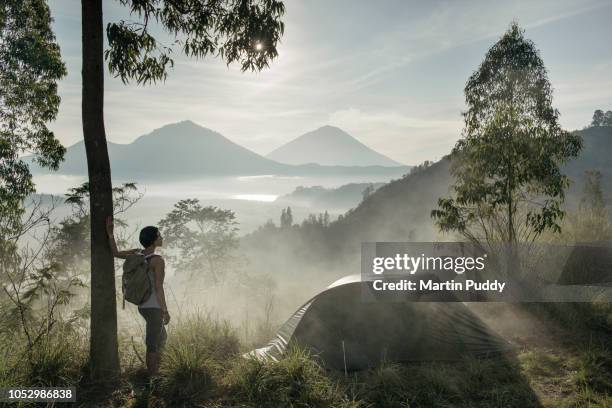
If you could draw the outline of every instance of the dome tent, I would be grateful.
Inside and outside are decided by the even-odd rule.
[[[338,281],[311,299],[294,313],[280,328],[275,338],[265,347],[251,351],[247,356],[264,359],[280,360],[290,345],[294,344],[311,352],[326,368],[356,370],[379,365],[381,361],[403,362],[412,361],[448,361],[459,360],[467,356],[483,357],[497,355],[510,348],[509,344],[494,333],[473,313],[462,302],[411,301],[407,299],[379,299],[375,301],[364,301],[361,290],[370,290],[369,282],[362,282],[359,276],[351,276]]]

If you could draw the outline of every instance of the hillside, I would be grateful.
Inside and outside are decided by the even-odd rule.
[[[608,199],[612,198],[612,126],[603,126],[601,127],[590,127],[577,132],[583,137],[584,143],[583,149],[581,155],[578,159],[568,163],[565,170],[568,175],[578,182],[573,185],[570,191],[576,195],[581,193],[580,180],[586,170],[598,170],[602,172],[602,188],[608,192]]]
[[[295,189],[292,193],[277,198],[275,202],[285,205],[295,205],[319,209],[331,210],[352,208],[359,204],[363,198],[364,190],[370,186],[375,190],[384,185],[384,183],[350,183],[336,188],[325,188],[321,186],[306,187],[300,186]]]
[[[409,167],[397,167],[369,166],[365,167],[335,166],[324,166],[312,164],[298,166],[283,164],[266,158],[235,143],[216,132],[198,125],[190,121],[185,121],[166,125],[127,144],[107,143],[114,177],[135,180],[153,179],[158,180],[173,180],[213,176],[262,175],[266,174],[289,175],[315,175],[319,176],[346,175],[359,175],[368,174],[391,178],[400,176],[408,171]],[[59,174],[80,175],[87,174],[84,145],[82,141],[67,148],[64,162],[60,165]],[[49,171],[31,163],[32,173],[48,173]]]
[[[269,153],[266,157],[279,162],[294,165],[313,163],[332,166],[401,166],[403,165],[371,149],[341,129],[331,126],[325,126],[304,134]]]
[[[356,249],[361,241],[394,241],[415,240],[426,241],[434,239],[438,236],[430,217],[431,210],[436,207],[438,198],[449,194],[452,178],[449,172],[450,160],[446,158],[429,167],[415,172],[401,179],[393,181],[383,186],[352,210],[347,213],[345,217],[331,225],[330,234],[333,240],[344,243]],[[603,175],[602,189],[609,203],[612,194],[612,127],[600,127],[581,130],[576,132],[583,137],[584,145],[581,155],[566,165],[564,170],[573,182],[567,193],[568,206],[575,205],[582,192],[583,175],[585,170],[600,170]]]

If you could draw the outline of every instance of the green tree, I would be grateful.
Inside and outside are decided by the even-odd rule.
[[[598,171],[590,170],[584,172],[584,179],[583,190],[580,205],[569,212],[563,221],[563,233],[559,235],[546,237],[549,241],[575,244],[581,242],[606,241],[612,240],[612,221],[608,210],[606,207],[604,194],[602,188],[602,174]]]
[[[591,124],[591,126],[595,127],[602,126],[604,122],[604,112],[599,109],[594,112]]]
[[[532,241],[545,230],[560,231],[558,221],[564,214],[561,205],[569,179],[561,173],[560,165],[579,154],[582,144],[580,137],[561,129],[558,122],[559,112],[552,107],[552,91],[544,64],[533,42],[525,38],[523,30],[514,22],[508,31],[489,50],[479,68],[470,77],[465,88],[467,111],[463,114],[465,123],[463,138],[458,141],[452,152],[455,197],[438,199],[438,207],[431,214],[440,230],[444,232],[453,231],[476,243],[493,242],[515,243]]]
[[[176,255],[170,256],[180,273],[186,273],[205,275],[211,278],[213,284],[218,284],[224,277],[228,265],[233,259],[233,252],[238,246],[237,230],[234,211],[225,210],[212,206],[202,207],[197,199],[188,199],[180,201],[174,205],[174,209],[161,220],[159,224],[166,247],[176,250]]]
[[[46,125],[56,118],[60,101],[57,91],[57,82],[67,73],[60,56],[60,50],[50,26],[52,21],[48,7],[44,0],[3,0],[0,4],[0,220],[0,235],[8,234],[20,228],[21,217],[24,213],[23,200],[35,190],[28,164],[21,158],[24,153],[33,153],[35,162],[45,167],[56,169],[63,157],[65,150]]]
[[[264,69],[277,55],[276,47],[284,29],[281,18],[284,13],[284,4],[277,0],[120,0],[121,4],[128,8],[134,21],[110,22],[106,28],[109,49],[104,53],[102,0],[81,0],[82,22],[82,121],[89,176],[91,229],[91,286],[90,375],[97,380],[112,380],[119,371],[115,287],[112,256],[105,232],[106,219],[112,212],[112,185],[103,115],[104,95],[104,55],[112,73],[126,82],[133,79],[140,85],[164,80],[173,63],[171,47],[164,46],[150,31],[154,24],[174,39],[174,45],[187,55],[195,57],[218,56],[228,63],[239,62],[243,71]]]
[[[90,257],[90,242],[89,187],[87,182],[79,186],[69,189],[64,202],[72,207],[71,214],[51,229],[50,246],[46,254],[47,258],[56,263],[62,272],[78,276],[88,269],[88,261]],[[143,194],[139,192],[135,183],[123,183],[122,185],[113,187],[113,212],[115,224],[124,230],[127,224],[116,216],[124,213],[141,199]],[[119,238],[118,245],[123,246],[129,245],[125,239]]]
[[[280,227],[283,228],[288,228],[292,226],[293,224],[293,218],[292,211],[290,207],[285,208],[287,209],[282,209],[280,220]]]
[[[370,195],[374,193],[375,189],[374,185],[373,184],[369,184],[362,192],[362,201],[366,200]]]
[[[64,309],[74,295],[74,290],[84,286],[79,277],[62,274],[57,263],[47,255],[48,247],[53,244],[51,219],[57,200],[53,198],[30,197],[25,209],[27,213],[18,227],[12,231],[11,235],[0,241],[0,314],[3,329],[15,336],[14,341],[23,347],[23,352],[17,360],[21,366],[24,362],[33,369],[40,363],[39,356],[34,353],[35,348],[49,340],[55,326],[62,326],[64,330],[70,328],[71,324],[78,319],[78,314]],[[59,378],[50,381],[61,381]]]
[[[602,122],[601,126],[612,126],[612,111],[609,110],[605,112]]]
[[[601,185],[602,175],[600,171],[589,170],[584,172],[584,181],[583,193],[581,201],[581,205],[586,208],[593,211],[601,211],[605,207],[605,203]]]

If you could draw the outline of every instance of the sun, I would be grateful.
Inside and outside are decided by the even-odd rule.
[[[263,48],[263,44],[261,42],[257,42],[255,45],[255,48],[257,51],[261,51]]]

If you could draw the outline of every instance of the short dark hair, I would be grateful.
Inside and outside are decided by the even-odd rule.
[[[139,236],[139,240],[142,246],[146,248],[150,246],[157,240],[159,229],[154,226],[148,226],[141,229]]]

